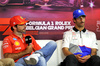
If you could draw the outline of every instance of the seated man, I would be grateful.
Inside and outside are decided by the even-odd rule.
[[[28,34],[24,34],[24,33],[26,30],[26,26],[25,24],[29,21],[27,20],[26,20],[20,16],[18,15],[19,16],[15,16],[10,19],[10,23],[11,29],[13,32],[12,34],[4,38],[3,43],[3,49],[4,57],[7,58],[13,58],[17,64],[21,64],[18,66],[47,66],[47,61],[49,60],[56,48],[57,47],[56,42],[52,41],[51,41],[48,43],[42,48],[38,45],[32,35]],[[32,41],[31,43],[29,42]]]
[[[100,57],[96,55],[98,47],[98,45],[96,41],[96,37],[95,33],[86,29],[85,28],[85,18],[86,16],[83,10],[79,9],[78,9],[74,11],[73,14],[73,20],[75,24],[75,27],[72,29],[68,31],[64,32],[63,41],[62,48],[63,52],[66,57],[62,63],[61,62],[61,66],[100,66]]]
[[[3,58],[5,59],[0,59],[0,66],[15,66],[15,63],[13,59],[9,58]]]

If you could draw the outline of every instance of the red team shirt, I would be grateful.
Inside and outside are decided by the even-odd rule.
[[[25,38],[27,36],[31,36],[32,40],[32,44],[31,42],[33,49],[33,50],[31,54],[34,52],[37,50],[41,49],[41,48],[36,42],[34,38],[29,34],[23,34],[23,38],[21,38],[15,35],[16,34],[12,34],[4,38],[3,43],[3,47],[2,45],[3,49],[3,54],[8,53],[18,53],[23,51],[27,49],[25,48],[29,45],[27,43],[26,45]],[[31,55],[29,54],[25,55],[23,57]],[[17,60],[19,59],[15,60],[15,63]]]

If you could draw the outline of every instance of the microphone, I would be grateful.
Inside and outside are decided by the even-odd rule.
[[[30,36],[26,36],[25,39],[25,40],[28,45],[29,46],[32,41],[32,38]]]

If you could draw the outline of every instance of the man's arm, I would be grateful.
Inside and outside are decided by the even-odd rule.
[[[18,53],[5,53],[4,56],[6,58],[11,58],[15,60],[16,60],[22,57],[27,54],[30,54],[32,51],[32,45],[28,45],[30,46],[27,46],[26,50],[23,51]]]
[[[62,48],[62,49],[65,56],[71,55],[74,54],[70,52],[67,47],[66,47]]]
[[[83,63],[87,61],[87,58],[90,56],[86,56],[83,58],[82,59],[80,54],[78,54],[77,56],[76,54],[75,56],[79,62]],[[73,54],[74,56],[74,54],[69,51],[67,47],[65,47],[62,49],[65,56],[72,55]]]
[[[67,47],[65,47],[62,49],[65,56],[72,55],[72,54],[75,55],[69,51]],[[80,54],[76,55],[75,56],[79,62],[84,62],[82,59]]]
[[[97,55],[97,49],[93,48],[91,50],[91,55]]]
[[[91,50],[91,55],[87,55],[83,57],[82,58],[80,62],[83,63],[85,63],[91,56],[92,55],[96,55],[97,53],[97,49],[93,48]]]

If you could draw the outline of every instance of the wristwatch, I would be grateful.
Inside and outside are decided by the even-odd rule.
[[[90,54],[90,56],[94,56],[92,55]]]

